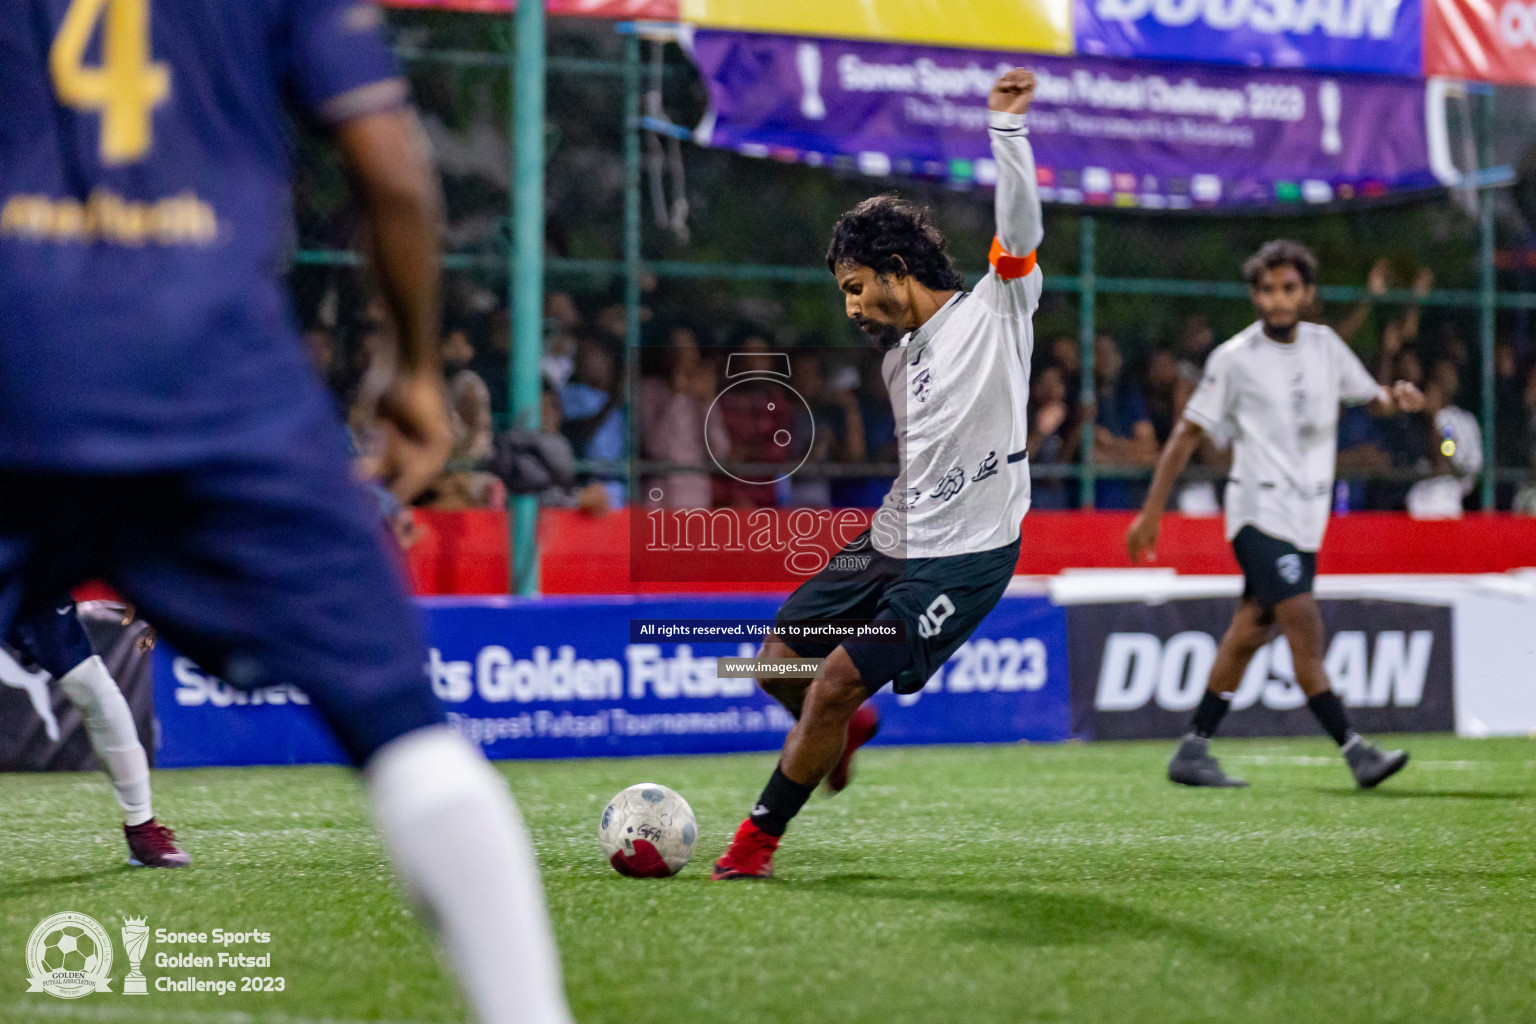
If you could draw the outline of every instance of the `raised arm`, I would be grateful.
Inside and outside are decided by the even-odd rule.
[[[991,149],[997,166],[996,203],[996,237],[1003,256],[1026,260],[1032,264],[1032,255],[1043,239],[1043,216],[1037,185],[1035,164],[1025,125],[1025,115],[1034,98],[1036,86],[1034,73],[1021,68],[1012,70],[1000,78],[994,86],[988,100]],[[994,249],[994,265],[1003,273]]]
[[[1391,285],[1391,269],[1390,262],[1384,258],[1378,260],[1368,272],[1367,283],[1368,295],[1360,300],[1336,326],[1335,330],[1346,341],[1351,341],[1364,325],[1374,308],[1375,304]]]

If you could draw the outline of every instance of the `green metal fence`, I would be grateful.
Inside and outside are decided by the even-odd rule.
[[[447,270],[496,270],[506,272],[512,316],[508,403],[513,421],[536,429],[539,415],[539,364],[542,346],[542,301],[546,279],[589,278],[623,281],[627,345],[634,351],[641,342],[641,278],[764,281],[833,286],[824,267],[644,259],[642,255],[642,138],[645,131],[669,128],[642,116],[642,39],[638,26],[619,26],[624,33],[622,61],[546,55],[544,5],[525,2],[512,17],[508,45],[495,51],[401,47],[396,51],[405,62],[505,70],[511,92],[514,173],[511,208],[512,242],[505,253],[450,253],[444,262]],[[546,257],[544,250],[544,117],[547,76],[608,76],[622,82],[625,119],[621,147],[624,169],[622,258],[617,260]],[[1484,468],[1480,479],[1482,506],[1492,509],[1496,481],[1526,479],[1524,472],[1497,469],[1495,445],[1495,321],[1498,310],[1536,310],[1536,293],[1496,290],[1494,215],[1488,189],[1512,183],[1512,175],[1499,169],[1477,175],[1472,185],[1479,188],[1479,287],[1474,290],[1440,289],[1421,296],[1400,288],[1375,296],[1362,286],[1322,286],[1318,297],[1331,302],[1417,303],[1426,306],[1475,310],[1478,315]],[[1101,214],[1085,210],[1079,221],[1080,266],[1077,275],[1046,275],[1045,291],[1077,295],[1083,403],[1094,401],[1094,350],[1098,297],[1115,295],[1246,300],[1247,288],[1240,282],[1098,275],[1096,247]],[[527,495],[513,501],[514,588],[517,593],[533,594],[537,587],[536,498]],[[1033,467],[1036,477],[1078,477],[1081,507],[1092,508],[1097,477],[1146,476],[1146,469],[1098,465],[1089,457],[1091,432],[1086,431],[1075,467]],[[294,256],[298,265],[357,266],[360,258],[351,251],[304,249]],[[588,469],[625,473],[640,463],[588,464]],[[1374,476],[1393,480],[1405,474],[1388,472]]]

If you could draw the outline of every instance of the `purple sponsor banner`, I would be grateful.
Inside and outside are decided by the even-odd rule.
[[[885,175],[929,176],[989,185],[996,179],[986,131],[986,95],[1001,71],[1023,64],[1036,72],[1040,87],[1028,120],[1044,201],[1164,209],[1327,203],[1435,187],[1427,138],[1424,82],[1405,78],[1028,55],[865,42],[695,30],[691,51],[710,92],[711,110],[697,132],[700,143],[753,155]]]

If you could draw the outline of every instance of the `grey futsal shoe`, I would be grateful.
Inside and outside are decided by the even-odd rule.
[[[1373,788],[1401,770],[1409,761],[1409,753],[1401,750],[1383,752],[1356,734],[1343,748],[1344,757],[1359,787],[1363,789]]]
[[[1232,777],[1223,772],[1218,761],[1208,752],[1208,739],[1193,735],[1187,735],[1168,764],[1168,776],[1171,782],[1189,786],[1228,788],[1242,788],[1249,785],[1246,781]]]

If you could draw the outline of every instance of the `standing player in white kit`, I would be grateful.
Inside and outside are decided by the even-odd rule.
[[[1253,655],[1268,641],[1277,622],[1290,645],[1297,683],[1322,727],[1335,740],[1360,788],[1372,788],[1400,770],[1409,760],[1406,751],[1381,752],[1352,730],[1344,706],[1330,686],[1323,665],[1324,627],[1312,592],[1318,551],[1326,529],[1334,480],[1339,404],[1364,405],[1374,416],[1420,411],[1424,398],[1413,384],[1399,380],[1390,390],[1379,385],[1337,333],[1325,325],[1301,321],[1301,314],[1315,302],[1316,259],[1308,248],[1290,240],[1267,242],[1243,267],[1259,319],[1212,352],[1199,385],[1161,455],[1147,498],[1126,537],[1133,563],[1155,550],[1161,516],[1172,487],[1206,434],[1231,439],[1235,457],[1225,494],[1226,532],[1245,577],[1245,591],[1212,667],[1206,692],[1168,769],[1170,781],[1193,786],[1240,787],[1247,784],[1225,774],[1207,748]]]

